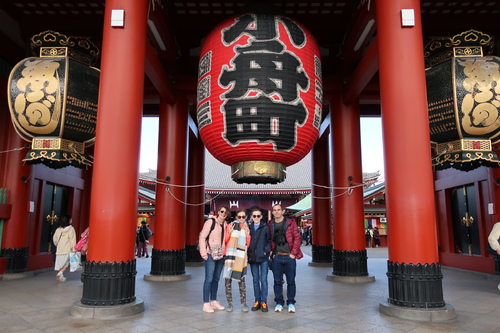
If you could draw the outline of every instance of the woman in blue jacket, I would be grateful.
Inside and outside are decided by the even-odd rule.
[[[260,309],[264,312],[268,311],[267,303],[268,287],[269,255],[271,248],[270,230],[266,223],[262,222],[262,212],[258,209],[253,209],[251,215],[251,221],[249,222],[249,226],[251,238],[251,242],[248,251],[256,253],[253,262],[249,255],[249,260],[253,281],[255,302],[251,310],[256,311]]]

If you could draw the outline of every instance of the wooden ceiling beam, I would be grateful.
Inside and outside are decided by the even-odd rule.
[[[175,103],[175,92],[172,84],[166,74],[164,68],[159,60],[153,47],[150,43],[146,43],[145,71],[147,76],[162,98],[166,103]]]
[[[344,95],[343,99],[345,104],[350,104],[356,100],[367,85],[378,71],[379,66],[378,59],[378,40],[379,39],[375,38],[369,47],[368,50],[355,70],[347,83],[344,91]]]

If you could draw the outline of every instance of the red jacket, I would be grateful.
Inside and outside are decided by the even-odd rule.
[[[302,241],[300,231],[294,220],[285,217],[284,223],[286,223],[285,227],[286,229],[285,236],[290,248],[290,253],[296,257],[296,259],[300,259],[303,257],[303,253],[301,252],[301,248]],[[270,230],[271,238],[271,248],[274,255],[275,245],[273,240],[274,236],[273,223],[274,219],[268,222]]]

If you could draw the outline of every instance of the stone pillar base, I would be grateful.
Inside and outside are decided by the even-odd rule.
[[[0,275],[0,280],[12,280],[25,278],[34,276],[36,274],[33,272],[24,272],[22,273],[5,273]]]
[[[332,266],[332,262],[326,263],[310,262],[309,261],[308,266],[317,267],[330,267]]]
[[[191,278],[191,274],[189,273],[184,273],[186,274],[176,275],[149,275],[151,274],[144,275],[144,280],[148,281],[157,282],[166,282],[179,281],[183,281],[187,280]]]
[[[330,274],[326,277],[327,280],[335,282],[350,283],[354,284],[361,283],[368,283],[375,282],[375,277],[373,276],[341,276]]]
[[[403,307],[395,305],[388,303],[379,303],[379,312],[388,316],[408,320],[420,322],[441,322],[453,320],[457,318],[455,310],[451,305],[447,304],[441,308],[431,308],[427,309]]]
[[[204,265],[204,263],[202,262],[186,262],[185,265],[187,267],[199,267]]]
[[[95,306],[85,305],[78,301],[73,304],[70,312],[71,316],[79,318],[96,319],[114,319],[127,317],[135,315],[144,312],[144,303],[140,298],[136,298],[134,302],[126,304],[113,306]]]

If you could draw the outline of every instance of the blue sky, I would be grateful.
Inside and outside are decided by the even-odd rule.
[[[380,117],[361,118],[361,136],[363,172],[371,172],[380,171],[383,177],[384,173],[383,150],[382,138],[381,121]],[[142,122],[141,147],[140,158],[140,172],[146,172],[150,169],[157,169],[158,130],[158,117],[143,117]]]

